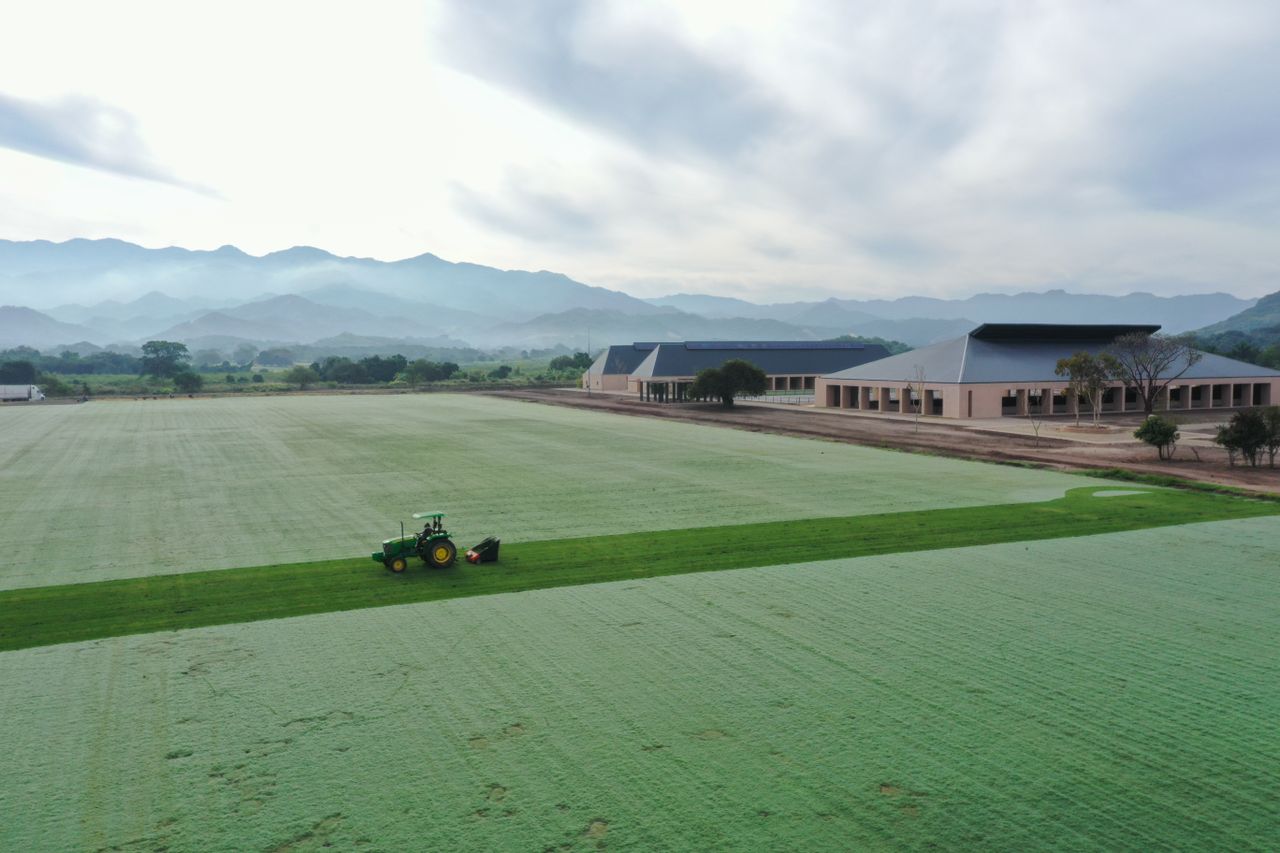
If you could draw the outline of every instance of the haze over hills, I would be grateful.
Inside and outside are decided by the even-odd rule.
[[[193,346],[221,348],[247,342],[263,345],[305,344],[352,335],[371,347],[381,340],[389,351],[405,343],[484,347],[586,347],[588,333],[594,345],[631,340],[727,339],[821,339],[847,334],[898,340],[917,346],[960,335],[980,322],[1155,322],[1174,332],[1196,328],[1248,310],[1254,302],[1221,293],[1170,297],[1139,293],[1118,297],[1068,293],[1059,289],[1042,293],[984,294],[953,300],[919,297],[885,300],[830,299],[818,302],[781,302],[762,305],[735,298],[685,293],[646,301],[615,290],[583,284],[558,273],[500,270],[475,264],[449,262],[429,253],[395,262],[337,256],[317,248],[297,247],[256,257],[229,246],[210,251],[175,248],[149,249],[117,240],[76,240],[61,243],[0,241],[0,301],[31,302],[44,312],[9,307],[0,313],[0,347],[22,345],[50,348],[75,342],[135,345],[149,339],[181,340]]]

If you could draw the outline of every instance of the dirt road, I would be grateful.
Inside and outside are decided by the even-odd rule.
[[[1034,463],[1067,470],[1120,468],[1138,473],[1165,475],[1280,494],[1280,469],[1228,467],[1225,452],[1215,447],[1180,448],[1174,461],[1158,462],[1154,449],[1135,444],[1091,444],[1053,436],[1054,426],[1046,425],[1037,444],[1033,437],[947,425],[934,421],[923,421],[917,426],[909,421],[854,415],[806,407],[739,405],[727,410],[716,404],[658,404],[612,395],[588,395],[572,391],[539,389],[493,392],[503,398],[644,417],[664,418],[762,432],[819,438],[862,445],[989,461]]]

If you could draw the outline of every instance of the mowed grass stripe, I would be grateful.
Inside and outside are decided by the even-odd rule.
[[[404,575],[393,575],[367,557],[156,576],[90,583],[18,589],[0,592],[0,651],[107,637],[499,593],[690,573],[958,547],[1100,534],[1208,521],[1280,515],[1280,505],[1236,497],[1168,490],[1102,497],[1093,494],[1106,488],[1080,488],[1052,501],[724,526],[504,544],[501,563],[474,566],[461,562],[448,570],[429,570],[416,564]]]

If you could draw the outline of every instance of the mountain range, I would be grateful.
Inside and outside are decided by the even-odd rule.
[[[392,262],[341,256],[304,246],[256,257],[231,246],[209,251],[175,248],[149,249],[122,241],[76,239],[61,243],[0,241],[0,303],[15,303],[0,308],[0,348],[21,345],[47,349],[75,343],[136,345],[148,339],[182,340],[192,347],[227,349],[246,342],[258,345],[309,344],[346,335],[395,349],[396,345],[502,347],[586,347],[633,340],[727,339],[820,339],[849,334],[898,340],[917,346],[959,335],[981,322],[1155,322],[1174,332],[1197,328],[1248,310],[1255,302],[1222,293],[1166,297],[1141,292],[1118,297],[1056,291],[980,295],[955,300],[915,297],[887,300],[836,299],[759,304],[739,299],[699,294],[679,294],[647,300],[545,271],[502,270],[469,263],[454,263],[429,254]]]

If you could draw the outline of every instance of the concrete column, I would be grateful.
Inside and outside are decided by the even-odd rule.
[[[928,415],[932,415],[934,410],[934,391],[926,389],[923,393],[921,402],[922,414]]]
[[[887,387],[879,387],[879,411],[883,413],[889,411],[891,403],[890,396],[890,389]]]
[[[1080,405],[1079,394],[1071,393],[1069,389],[1067,396],[1067,411],[1073,418],[1080,416]]]
[[[1125,412],[1125,399],[1127,390],[1125,386],[1119,386],[1116,391],[1116,411],[1121,413]]]
[[[1026,416],[1029,412],[1029,396],[1026,389],[1017,389],[1015,393],[1016,397],[1016,412],[1017,416]]]
[[[864,386],[858,386],[857,391],[859,398],[858,407],[861,411],[865,411],[870,408],[871,394],[871,388]]]

